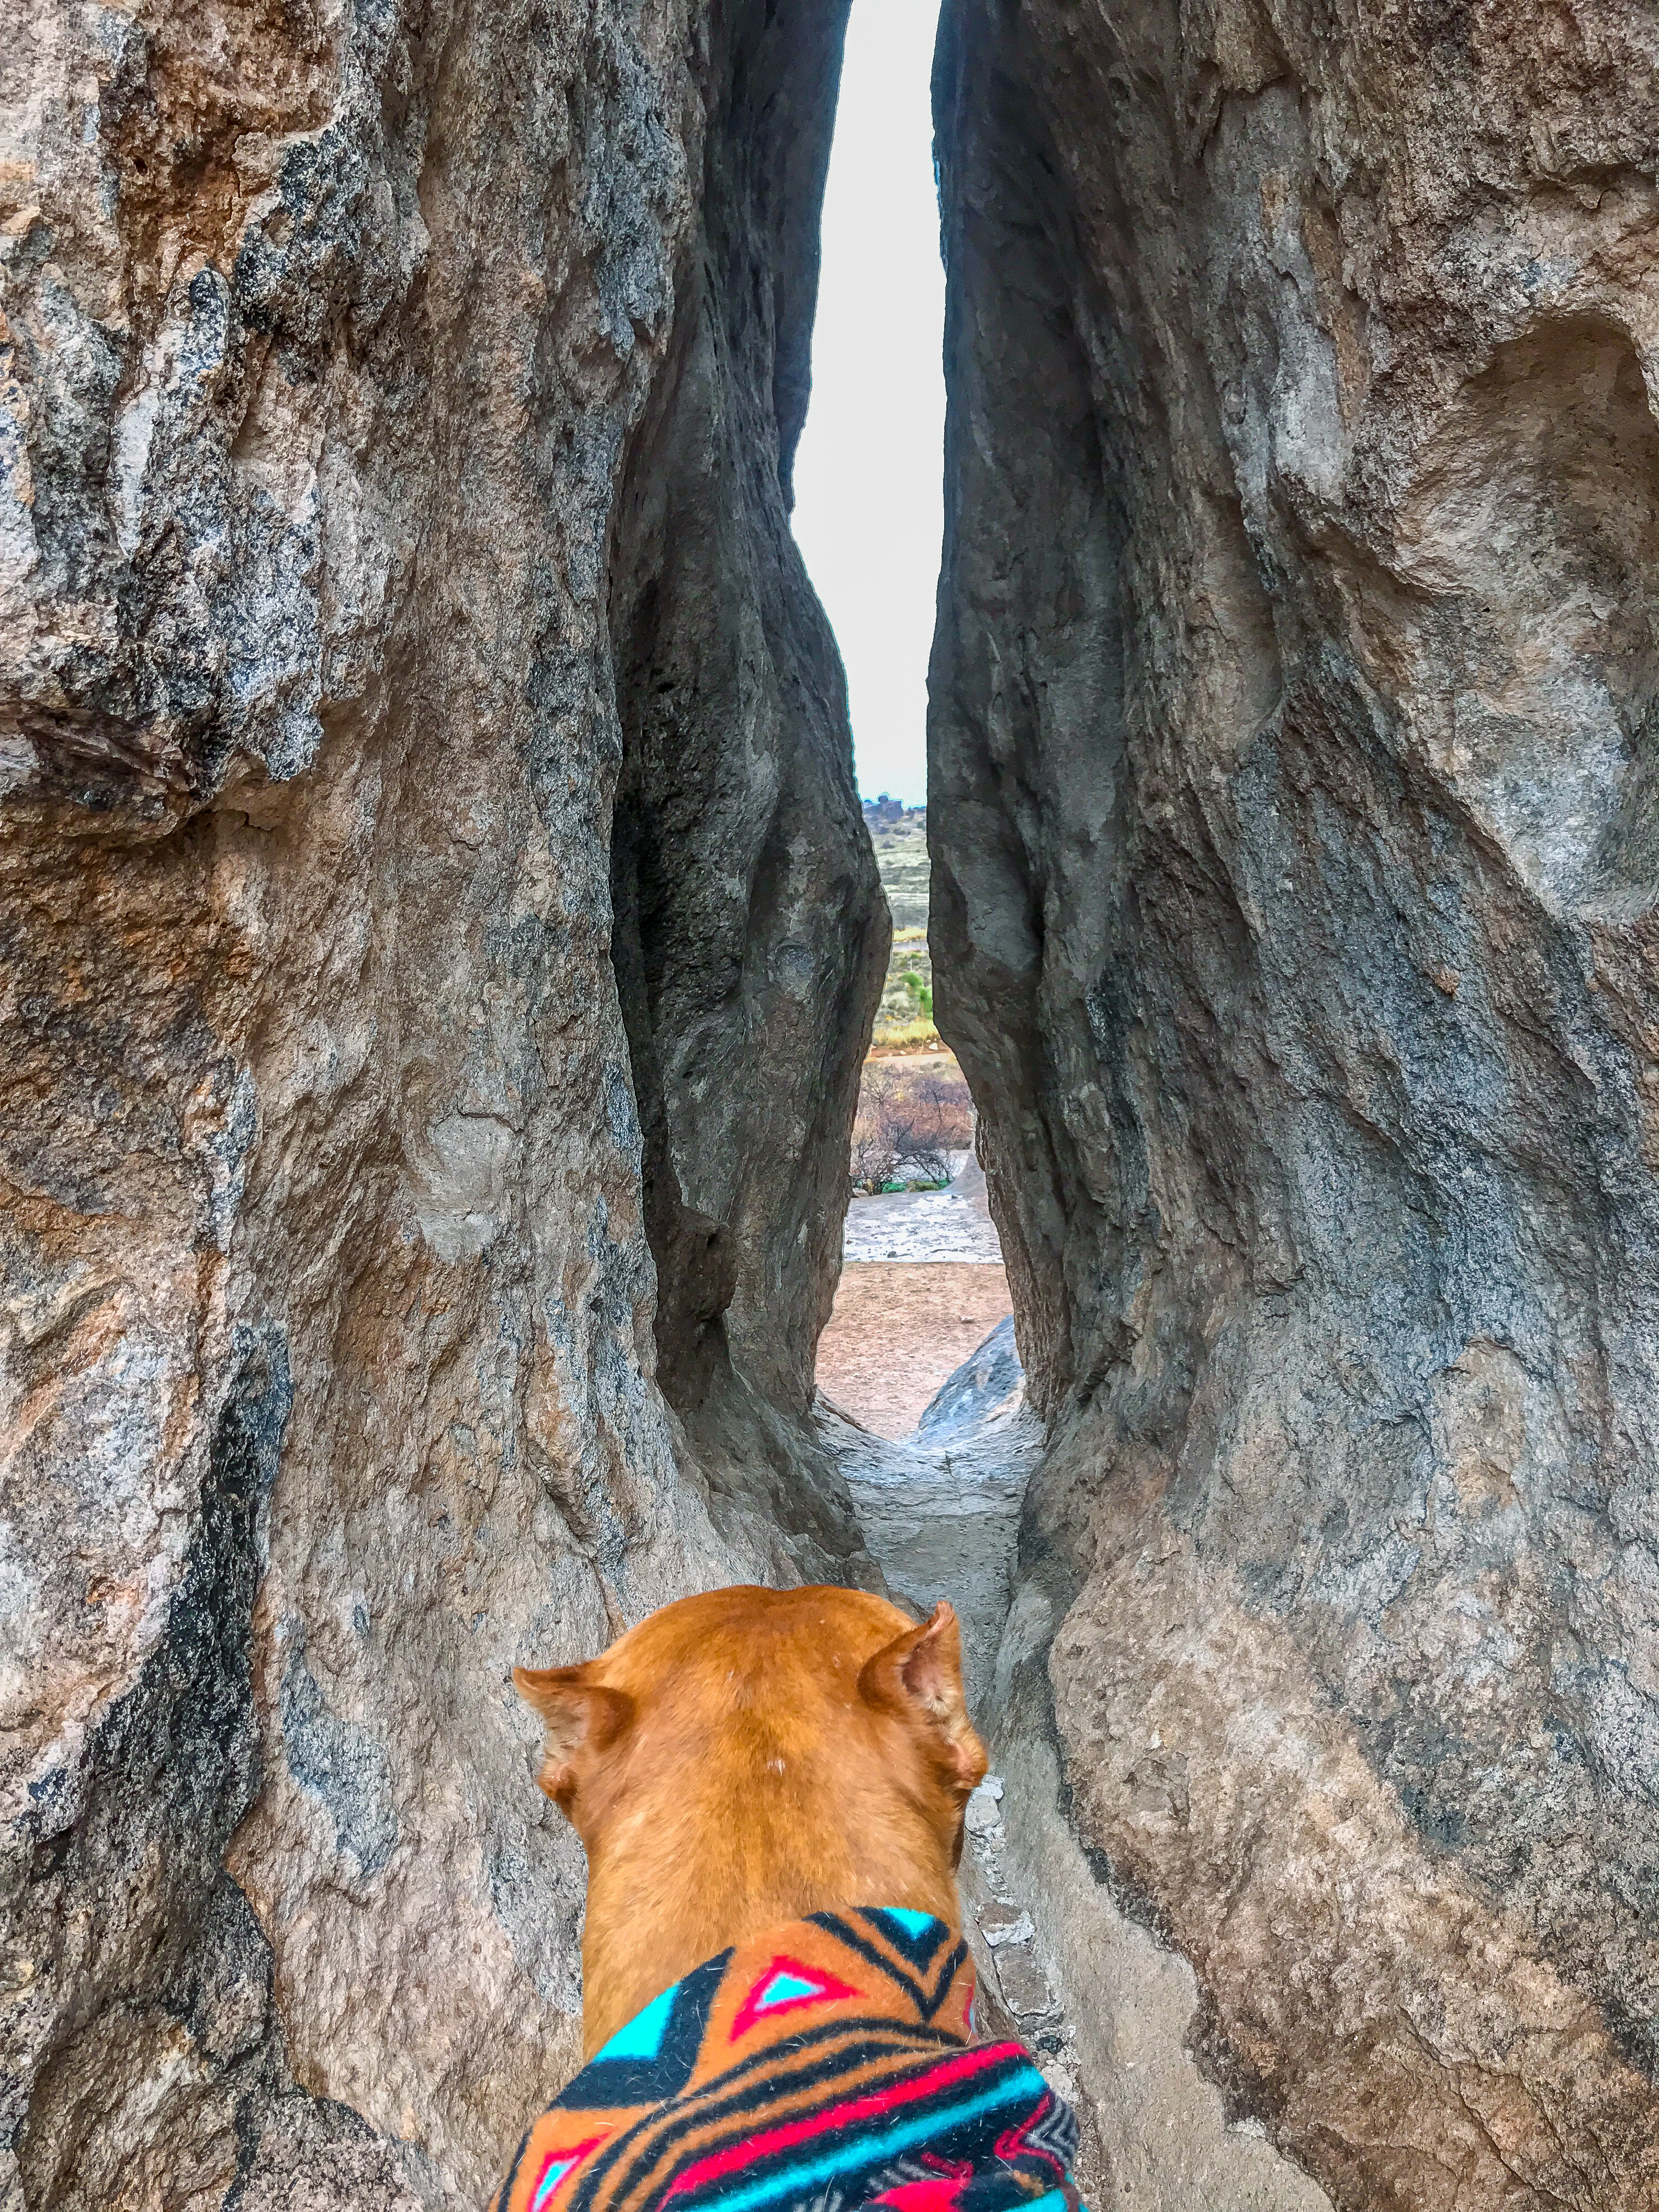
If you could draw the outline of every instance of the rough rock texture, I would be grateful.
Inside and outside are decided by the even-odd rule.
[[[324,2206],[478,2201],[528,2111],[573,2063],[580,1854],[530,1782],[530,1725],[505,1684],[513,1659],[576,1657],[650,1607],[700,1583],[874,1571],[805,1415],[811,1346],[836,1263],[830,1167],[884,958],[884,924],[857,813],[836,659],[786,534],[784,485],[803,403],[816,220],[843,10],[773,0],[507,0],[496,7],[37,3],[0,40],[0,1680],[4,2201],[35,2206]],[[668,1396],[708,1434],[706,1474],[653,1379],[658,1279]],[[743,1429],[770,1451],[745,1488],[724,1441]]]
[[[921,1433],[896,1442],[872,1434],[825,1398],[818,1400],[820,1431],[848,1487],[864,1536],[894,1598],[925,1619],[941,1597],[951,1601],[961,1623],[964,1679],[971,1711],[984,1711],[1009,1607],[1020,1511],[1033,1467],[1043,1446],[1042,1430],[1016,1393],[939,1443]]]
[[[912,1437],[893,1443],[872,1434],[820,1397],[821,1429],[845,1474],[866,1541],[894,1595],[924,1615],[941,1595],[953,1600],[962,1621],[964,1668],[971,1709],[1004,1767],[969,1804],[962,1883],[990,2031],[1022,2035],[1085,2124],[1084,2191],[1092,2212],[1186,2212],[1214,2203],[1234,2212],[1325,2212],[1331,2200],[1270,2146],[1254,2116],[1232,2111],[1198,2064],[1199,1991],[1191,1968],[1119,1907],[1057,1810],[1061,1791],[1043,1661],[1055,1620],[1032,1577],[1015,1592],[1016,1548],[1022,1506],[1046,1439],[1027,1406],[1011,1322],[1002,1322],[941,1387]]]
[[[726,57],[731,105],[708,140],[700,250],[678,290],[672,359],[628,458],[611,565],[611,601],[625,753],[612,833],[617,970],[643,1126],[647,1227],[657,1265],[659,1379],[723,1499],[750,1512],[761,1499],[805,1566],[823,1574],[859,1540],[810,1419],[815,1346],[833,1302],[845,1208],[847,1098],[856,1085],[887,963],[890,920],[849,768],[845,684],[835,642],[787,525],[788,466],[805,414],[819,203],[828,155],[844,7],[791,11],[787,28]]]
[[[973,1081],[1032,1394],[1054,1434],[1027,1507],[1002,1709],[1014,1738],[1053,1726],[1062,1800],[1100,1884],[1192,1964],[1202,2058],[1231,2103],[1346,2207],[1645,2206],[1659,2197],[1659,867],[1653,787],[1659,659],[1659,24],[1644,0],[949,0],[937,84],[950,288],[946,565],[934,670],[931,811],[938,1018]]]

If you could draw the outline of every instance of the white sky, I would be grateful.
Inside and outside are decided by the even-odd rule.
[[[944,285],[933,167],[929,82],[939,0],[854,0],[824,210],[823,266],[814,340],[811,404],[795,465],[794,534],[835,629],[847,668],[860,791],[869,799],[884,791],[913,805],[926,801],[926,682],[942,538]]]

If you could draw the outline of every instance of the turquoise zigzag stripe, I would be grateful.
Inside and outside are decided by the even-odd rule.
[[[994,2090],[950,2108],[933,2108],[922,2118],[880,2134],[880,2148],[884,2155],[900,2152],[931,2140],[953,2126],[980,2117],[1000,2106],[1046,2090],[1047,2085],[1034,2068],[1025,2068]],[[844,2171],[868,2165],[871,2158],[871,2136],[866,2133],[854,2142],[807,2165],[794,2167],[720,2198],[720,2212],[741,2212],[782,2197],[798,2195]]]

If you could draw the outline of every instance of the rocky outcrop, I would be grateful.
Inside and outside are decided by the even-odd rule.
[[[833,1576],[860,1541],[832,1467],[811,1427],[814,1352],[839,1273],[848,1117],[887,962],[890,921],[850,769],[845,685],[835,638],[806,579],[788,524],[789,465],[805,413],[818,214],[845,9],[793,9],[762,40],[726,38],[713,76],[730,91],[707,141],[700,245],[678,286],[672,358],[627,457],[611,567],[610,592],[623,756],[611,848],[617,974],[641,1119],[647,1226],[656,1265],[658,1376],[729,1519],[757,1520],[756,1541],[785,1542],[806,1577]]]
[[[1023,2038],[1055,2088],[1077,2108],[1084,2133],[1078,2172],[1088,2205],[1114,2212],[1184,2212],[1214,2203],[1250,2212],[1328,2212],[1330,2198],[1273,2149],[1254,2115],[1233,2110],[1194,2061],[1200,2000],[1191,1968],[1119,1906],[1062,1815],[1064,1798],[1043,1665],[1054,1620],[1030,1570],[1016,1589],[1016,1549],[1023,1504],[1044,1453],[1043,1429],[1026,1404],[1012,1321],[1004,1321],[943,1384],[911,1437],[890,1442],[872,1435],[821,1397],[822,1431],[844,1474],[869,1547],[895,1596],[924,1616],[942,1595],[952,1601],[961,1620],[964,1676],[973,1711],[989,1727],[1004,1772],[989,1778],[968,1806],[961,1876],[968,1930],[979,1962],[980,2010],[986,2032]]]
[[[821,1435],[847,1485],[862,1534],[894,1599],[925,1620],[940,1599],[950,1600],[960,1620],[964,1682],[972,1711],[985,1710],[1012,1595],[1016,1543],[1022,1504],[1043,1443],[1042,1428],[1024,1404],[1017,1364],[1010,1387],[1006,1373],[971,1406],[975,1366],[990,1367],[997,1334],[949,1379],[929,1408],[943,1418],[899,1441],[876,1437],[825,1397],[817,1401]]]
[[[1264,2208],[1641,2207],[1659,2195],[1656,1880],[1659,1044],[1653,758],[1659,666],[1659,40],[1643,1],[948,0],[939,81],[952,417],[930,818],[938,1016],[972,1075],[1034,1408],[890,1449],[811,1419],[812,1348],[834,1277],[844,1137],[887,939],[851,777],[840,670],[787,527],[842,5],[198,6],[33,3],[0,52],[0,2013],[9,2202],[386,2208],[477,2199],[524,2115],[574,2062],[579,1856],[534,1788],[509,1662],[574,1657],[697,1583],[876,1573],[850,1503],[905,1589],[962,1581],[1004,1788],[978,1827],[989,1976],[1092,2098],[1102,2190],[1174,2212],[1196,2191]]]
[[[41,1],[6,31],[0,222],[0,681],[4,1517],[0,1530],[5,2201],[311,2207],[480,2202],[526,2114],[574,2063],[580,1855],[531,1784],[531,1724],[506,1684],[513,1660],[574,1658],[655,1604],[702,1583],[872,1572],[827,1458],[805,1436],[811,1346],[835,1264],[833,1160],[885,953],[833,652],[786,532],[787,463],[803,407],[816,221],[842,10],[793,5],[274,8],[159,4],[111,13]],[[769,1453],[747,1480],[729,1440],[754,1431]]]
[[[1300,0],[948,2],[936,85],[949,270],[947,552],[932,692],[933,945],[939,1023],[971,1078],[1032,1391],[1054,1437],[1028,1502],[1002,1683],[1002,1765],[1056,1796],[1093,1880],[1054,1878],[1073,1959],[1125,1911],[1191,1965],[1200,2007],[1191,2039],[1230,2108],[1345,2207],[1645,2206],[1659,2190],[1656,1827],[1659,1188],[1659,952],[1651,795],[1659,658],[1658,43],[1638,0],[1322,8]],[[1090,2078],[1111,2138],[1127,2094],[1103,2037]]]

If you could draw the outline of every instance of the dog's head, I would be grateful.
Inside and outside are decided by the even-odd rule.
[[[965,1710],[957,1619],[945,1602],[920,1626],[869,1594],[829,1587],[779,1591],[744,1587],[692,1596],[647,1619],[596,1659],[573,1668],[514,1670],[514,1681],[546,1729],[541,1786],[571,1820],[589,1850],[591,1912],[607,1874],[637,1896],[664,1881],[714,1899],[741,1893],[781,1920],[832,1904],[916,1901],[951,1913],[966,1800],[986,1771],[986,1756]]]

